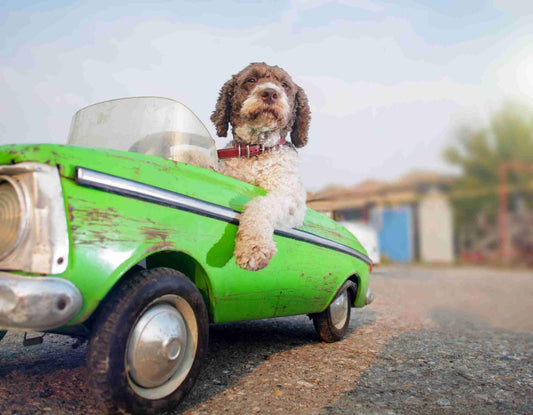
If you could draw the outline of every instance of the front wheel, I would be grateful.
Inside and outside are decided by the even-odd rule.
[[[347,280],[341,287],[327,308],[323,312],[312,314],[311,316],[316,331],[322,340],[326,342],[335,342],[341,340],[346,334],[350,322],[352,297],[356,291],[356,287],[354,282]]]
[[[208,340],[208,320],[206,306],[200,293],[191,281],[182,274],[172,269],[159,268],[137,271],[113,289],[98,312],[94,324],[94,332],[87,351],[87,364],[90,376],[90,385],[109,413],[159,413],[174,408],[192,387],[199,373],[201,362],[205,356]]]

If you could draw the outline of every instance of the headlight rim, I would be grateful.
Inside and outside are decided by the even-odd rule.
[[[9,247],[6,251],[2,252],[0,250],[0,261],[1,261],[10,256],[21,244],[29,228],[30,209],[27,195],[22,185],[11,177],[7,175],[0,175],[0,184],[6,182],[11,185],[15,192],[20,206],[21,211],[17,237],[11,247]]]

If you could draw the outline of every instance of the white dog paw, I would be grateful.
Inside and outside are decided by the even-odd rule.
[[[241,268],[251,271],[258,271],[266,267],[269,263],[271,259],[277,252],[274,241],[270,243],[240,243],[237,239],[235,251],[234,251],[236,262]]]

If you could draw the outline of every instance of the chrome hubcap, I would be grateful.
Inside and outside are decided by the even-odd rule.
[[[177,360],[179,356],[182,349],[181,340],[179,337],[173,337],[166,340],[163,344],[163,354],[169,361],[173,361]]]
[[[125,362],[130,386],[140,395],[148,399],[159,399],[171,393],[182,383],[193,364],[197,345],[197,330],[196,321],[193,310],[183,298],[175,295],[167,295],[160,298],[148,306],[136,322],[130,333],[126,349]]]
[[[336,329],[341,329],[346,322],[348,315],[349,310],[348,295],[347,290],[344,290],[340,295],[336,297],[330,305],[330,314],[332,323]]]

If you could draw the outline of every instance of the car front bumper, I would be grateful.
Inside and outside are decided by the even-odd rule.
[[[60,327],[72,319],[82,307],[83,298],[78,288],[69,281],[61,278],[45,276],[41,277],[28,277],[0,271],[0,330],[25,330],[44,331]]]

